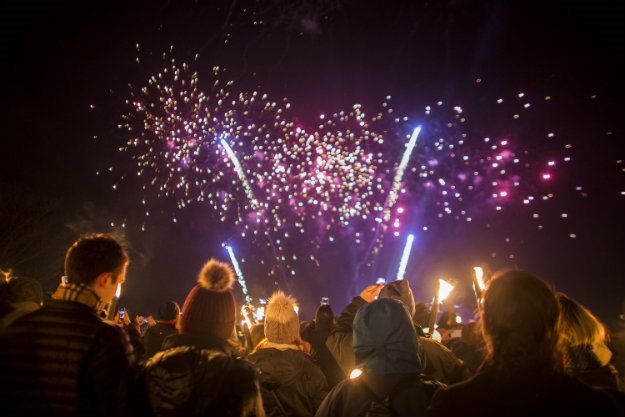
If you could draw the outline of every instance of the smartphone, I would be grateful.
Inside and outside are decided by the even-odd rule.
[[[322,305],[329,305],[329,298],[327,297],[322,297],[321,302]]]
[[[386,283],[386,282],[385,278],[381,277],[378,277],[376,281],[376,285],[385,285]]]
[[[450,338],[458,338],[462,337],[462,329],[455,329],[450,332]]]
[[[119,318],[123,320],[125,317],[125,308],[123,307],[122,306],[119,310]]]

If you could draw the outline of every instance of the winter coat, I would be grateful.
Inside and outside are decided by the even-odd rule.
[[[417,333],[407,309],[400,301],[392,299],[380,299],[360,308],[354,319],[353,348],[357,365],[363,372],[360,376],[342,382],[330,392],[318,410],[317,416],[364,416],[374,414],[405,416],[423,416],[435,389],[435,384],[424,382],[420,374],[421,366],[418,350]]]
[[[466,379],[470,376],[470,372],[456,356],[448,349],[436,341],[425,337],[418,336],[419,350],[423,372],[429,379],[447,384],[459,382]],[[334,329],[327,338],[326,345],[346,375],[350,374],[355,367],[355,361],[352,346],[353,319],[358,310],[367,303],[362,297],[357,296],[352,301],[342,312],[336,322]]]
[[[608,348],[604,344],[601,348],[609,353],[602,359],[596,354],[596,350],[591,346],[577,346],[567,348],[564,355],[564,369],[566,373],[576,378],[590,386],[618,390],[622,390],[619,375],[617,369],[609,361],[612,355]]]
[[[302,333],[302,338],[310,343],[312,347],[312,356],[313,360],[320,368],[326,377],[329,387],[331,388],[344,379],[346,375],[342,370],[326,346],[326,340],[332,329],[332,324],[323,325],[312,322],[303,328]]]
[[[285,416],[281,409],[285,411],[287,416],[313,416],[328,391],[326,378],[318,366],[314,365],[309,355],[299,350],[293,349],[280,350],[275,348],[262,348],[260,344],[258,349],[247,358],[262,371],[260,377],[261,389],[265,410],[268,417]]]
[[[262,403],[258,394],[257,373],[253,365],[244,359],[232,357],[216,350],[200,349],[194,346],[179,346],[156,354],[143,365],[142,380],[150,408],[138,415],[148,415],[152,414],[156,417],[199,416],[238,416],[249,415],[243,410],[250,407],[250,401],[254,402],[256,415],[261,415]]]
[[[161,347],[161,351],[181,346],[194,346],[203,349],[207,349],[220,351],[228,355],[238,355],[238,349],[227,341],[211,335],[201,334],[187,334],[189,333],[182,334],[176,333],[168,336],[164,339]]]
[[[0,335],[0,401],[3,416],[24,415],[83,416],[118,416],[126,403],[126,397],[119,390],[124,387],[128,369],[133,360],[132,349],[124,332],[121,328],[103,322],[92,308],[78,302],[54,300],[45,303],[44,307],[17,320]]]
[[[365,417],[373,408],[373,402],[377,401],[379,405],[384,403],[383,399],[377,397],[365,381],[365,375],[354,379],[347,379],[339,383],[326,397],[314,417],[340,417],[344,416],[357,417]],[[401,379],[393,382],[393,388],[388,400],[389,415],[402,416],[424,416],[430,400],[437,389],[443,385],[429,381],[425,381],[420,374],[404,375]]]
[[[622,408],[623,394],[617,393],[610,394],[590,387],[563,373],[531,369],[524,369],[517,372],[503,374],[493,370],[484,371],[464,382],[441,389],[435,394],[427,415],[436,417],[453,416],[588,416],[612,416],[621,415],[625,412]]]
[[[7,327],[14,321],[20,317],[24,315],[28,314],[40,308],[41,305],[33,301],[22,301],[20,302],[16,302],[8,306],[4,310],[0,315],[0,329],[3,329]]]
[[[145,354],[145,359],[148,359],[161,350],[162,343],[166,337],[172,334],[176,334],[177,332],[175,325],[168,322],[157,322],[155,325],[148,327],[144,334],[143,339]]]

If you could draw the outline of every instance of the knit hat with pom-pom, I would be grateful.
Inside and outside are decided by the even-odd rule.
[[[265,336],[269,342],[286,344],[295,342],[300,336],[300,327],[299,318],[294,308],[296,301],[293,297],[287,296],[281,291],[277,291],[269,298],[265,313]]]
[[[236,316],[236,309],[235,300],[231,290],[232,285],[235,279],[232,269],[228,264],[211,259],[203,266],[198,278],[198,284],[192,288],[183,304],[180,321],[180,334],[194,334],[211,335],[227,341],[234,331]]]

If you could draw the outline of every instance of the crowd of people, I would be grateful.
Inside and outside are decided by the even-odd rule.
[[[166,299],[153,316],[107,315],[118,287],[125,282],[129,257],[117,241],[107,234],[91,234],[80,237],[67,251],[64,265],[65,275],[57,289],[45,301],[40,284],[34,279],[10,278],[0,285],[0,402],[4,416],[353,416],[551,415],[556,416],[625,416],[622,353],[615,350],[604,325],[586,308],[567,295],[556,292],[548,282],[521,270],[507,270],[494,273],[479,303],[479,319],[466,325],[456,324],[453,308],[443,313],[439,322],[440,341],[424,330],[429,320],[428,306],[415,300],[407,279],[364,288],[336,318],[330,305],[322,303],[309,323],[299,319],[294,297],[277,290],[268,300],[263,322],[240,327],[236,299],[233,293],[234,274],[229,264],[209,258],[181,306]]]

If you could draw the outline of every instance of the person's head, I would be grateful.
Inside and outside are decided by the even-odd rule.
[[[180,333],[210,335],[227,341],[234,333],[236,317],[236,303],[232,291],[232,286],[235,280],[233,271],[229,264],[211,259],[203,265],[198,278],[198,284],[191,289],[183,305],[179,321]]]
[[[281,291],[276,291],[269,299],[265,311],[265,323],[264,328],[265,336],[269,342],[284,344],[289,344],[294,343],[300,339],[300,325],[299,318],[295,310],[296,300],[291,296],[287,296]]]
[[[353,325],[353,348],[356,366],[368,374],[392,374],[415,373],[421,372],[421,365],[417,335],[407,308],[400,301],[392,299],[378,299],[360,308],[356,314]]]
[[[251,326],[250,333],[252,344],[253,346],[250,347],[250,350],[254,349],[265,337],[264,330],[264,323],[257,323]]]
[[[428,327],[428,323],[430,318],[431,311],[424,302],[419,301],[415,303],[415,311],[413,316],[413,320],[415,324],[422,328]]]
[[[180,308],[178,304],[174,301],[168,301],[163,304],[159,306],[156,315],[157,320],[168,322],[175,322],[178,318],[180,314]]]
[[[334,321],[334,314],[332,308],[328,305],[320,305],[316,311],[314,320],[316,324],[321,325],[332,325]]]
[[[409,284],[408,280],[395,280],[390,283],[385,285],[382,289],[379,294],[379,298],[389,298],[394,299],[400,301],[405,305],[409,312],[411,319],[415,312],[415,303],[412,291]]]
[[[562,293],[558,293],[557,296],[561,311],[558,323],[559,345],[563,348],[581,346],[592,346],[596,344],[605,342],[606,338],[606,333],[604,325],[587,309],[575,300]]]
[[[543,367],[557,367],[556,354],[557,333],[556,329],[559,313],[559,306],[552,288],[544,281],[526,272],[517,270],[505,270],[495,274],[489,283],[484,295],[481,313],[483,334],[488,348],[487,359],[492,366],[505,371],[534,365]]]
[[[127,267],[129,259],[121,245],[111,236],[107,234],[97,233],[82,236],[70,246],[66,254],[64,265],[66,279],[69,284],[83,284],[93,289],[106,305],[114,296],[118,286],[125,281]]]
[[[167,350],[154,355],[145,365],[145,385],[150,406],[156,417],[168,417],[183,416],[196,417],[213,416],[236,417],[264,417],[264,412],[256,368],[247,360],[230,356],[214,350],[204,350],[187,346]],[[181,385],[184,389],[180,390]]]
[[[38,280],[32,278],[20,277],[10,277],[8,281],[0,284],[0,303],[11,305],[20,302],[33,302],[40,305],[43,301],[43,290],[41,285]]]

